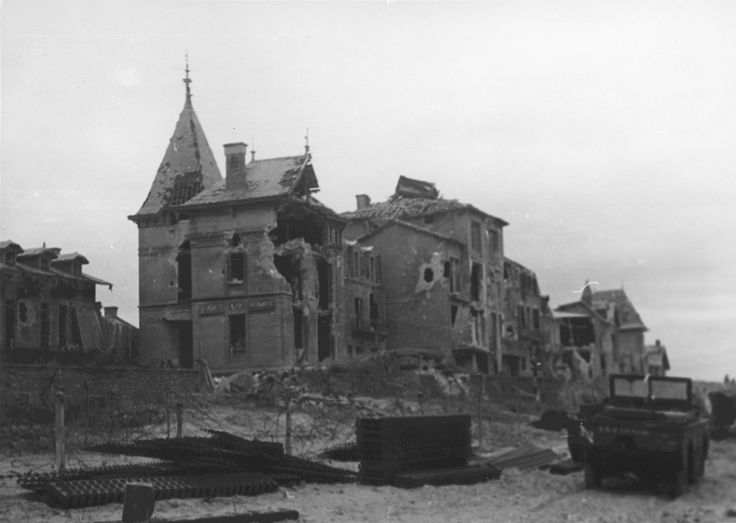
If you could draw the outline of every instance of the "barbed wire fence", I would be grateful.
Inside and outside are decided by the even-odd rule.
[[[523,441],[524,429],[512,425],[546,409],[575,401],[564,397],[557,385],[545,388],[537,382],[475,375],[442,375],[437,373],[365,374],[310,372],[269,375],[270,385],[252,393],[204,393],[199,391],[197,380],[183,374],[119,370],[132,374],[126,378],[134,386],[111,388],[100,387],[99,377],[83,379],[70,388],[61,373],[49,371],[26,381],[15,393],[0,400],[5,429],[0,429],[2,454],[13,456],[48,453],[50,463],[59,463],[55,454],[58,393],[63,395],[65,454],[77,463],[84,461],[84,450],[94,445],[108,442],[131,443],[140,439],[207,435],[206,429],[230,432],[245,438],[284,443],[286,452],[308,458],[314,458],[327,448],[354,442],[354,426],[359,417],[466,414],[471,417],[474,442],[477,447]],[[492,422],[508,422],[508,432],[500,434]]]

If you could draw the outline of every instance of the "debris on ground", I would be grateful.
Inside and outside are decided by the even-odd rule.
[[[285,454],[281,444],[247,439],[222,431],[210,430],[210,437],[138,440],[131,444],[111,443],[94,446],[87,450],[111,454],[151,458],[158,460],[154,462],[114,467],[101,467],[94,469],[75,469],[59,473],[27,474],[18,478],[18,484],[23,488],[46,493],[50,499],[66,508],[110,503],[122,500],[126,483],[133,481],[147,481],[154,485],[156,499],[217,496],[252,495],[275,491],[280,484],[292,484],[300,482],[350,482],[356,480],[356,473]]]

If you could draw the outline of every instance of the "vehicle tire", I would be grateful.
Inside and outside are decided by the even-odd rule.
[[[586,463],[584,466],[584,470],[585,488],[597,488],[601,486],[602,480],[602,476],[599,469],[590,463]]]
[[[685,469],[678,471],[673,473],[669,480],[668,491],[669,496],[674,499],[682,495],[687,492],[688,481],[687,472]]]

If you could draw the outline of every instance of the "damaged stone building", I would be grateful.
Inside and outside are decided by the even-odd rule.
[[[622,289],[594,291],[591,285],[586,282],[580,301],[559,305],[554,313],[559,329],[559,342],[562,349],[561,363],[569,367],[573,377],[590,378],[615,373],[645,373],[645,359],[644,334],[647,330],[635,308]]]
[[[86,257],[76,252],[63,254],[59,248],[45,246],[26,250],[12,240],[0,241],[0,361],[29,363],[42,362],[54,359],[60,362],[81,363],[122,358],[127,347],[109,335],[109,324],[100,314],[101,305],[96,301],[96,286],[103,285],[112,288],[110,283],[83,272],[82,266],[89,263]],[[135,344],[135,328],[131,326],[132,330],[120,334],[130,348]]]
[[[204,359],[214,369],[290,367],[300,362],[311,363],[337,357],[342,347],[382,347],[382,336],[376,314],[383,315],[383,302],[377,258],[362,253],[350,262],[347,279],[344,275],[342,233],[346,221],[314,198],[313,193],[319,189],[308,145],[302,155],[258,160],[243,142],[224,145],[226,172],[223,179],[191,102],[190,81],[187,73],[185,104],[148,195],[137,214],[129,217],[139,228],[140,327],[142,339],[141,360],[148,363],[167,362],[176,366],[191,367],[196,359]]]
[[[502,335],[502,372],[507,375],[516,376],[522,374],[536,374],[540,365],[548,361],[549,337],[547,327],[551,313],[548,305],[549,297],[541,295],[536,275],[532,270],[506,257],[504,261],[504,321]]]
[[[426,349],[442,352],[468,371],[493,372],[502,367],[501,344],[504,308],[503,297],[503,229],[507,223],[468,204],[442,198],[434,184],[400,176],[394,194],[387,201],[372,203],[367,195],[357,195],[357,209],[340,215],[348,221],[343,235],[355,248],[370,249],[380,254],[384,269],[382,276],[384,285],[387,349]]]

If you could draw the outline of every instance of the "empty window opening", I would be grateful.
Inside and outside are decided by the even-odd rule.
[[[449,274],[448,274],[450,285],[450,293],[458,293],[460,290],[460,282],[459,259],[451,256],[449,263]]]
[[[324,260],[320,260],[317,262],[318,282],[319,308],[324,309],[328,309],[331,303],[332,271],[331,265]]]
[[[500,237],[499,232],[493,229],[488,229],[489,249],[492,256],[500,254]]]
[[[540,313],[539,309],[535,308],[534,310],[533,308],[533,326],[535,330],[540,330],[541,326],[540,317]]]
[[[28,321],[28,308],[25,302],[20,302],[18,308],[18,318],[19,322],[24,323]]]
[[[177,298],[179,302],[191,300],[192,294],[192,276],[191,253],[189,241],[185,241],[180,248],[176,259],[177,265],[177,271],[178,285]]]
[[[522,305],[518,305],[517,308],[517,314],[518,318],[519,326],[520,329],[525,328],[527,325],[524,307]]]
[[[67,306],[61,305],[59,307],[58,330],[58,343],[60,348],[64,347],[67,342]]]
[[[13,348],[13,343],[15,336],[15,323],[16,319],[15,304],[14,300],[6,299],[5,302],[5,347],[9,349]]]
[[[353,262],[352,266],[353,270],[352,275],[357,278],[360,274],[360,255],[358,251],[354,249],[353,254]]]
[[[299,349],[303,348],[303,315],[302,310],[298,308],[293,308],[294,324],[294,344],[295,348]]]
[[[363,303],[363,299],[360,297],[354,297],[354,308],[355,324],[355,328],[359,330],[362,326]]]
[[[376,328],[379,318],[379,312],[378,303],[376,302],[374,294],[370,292],[369,297],[369,313],[370,323],[372,327]]]
[[[443,278],[450,278],[451,270],[451,265],[449,261],[445,261],[443,265]]]
[[[331,356],[330,355],[331,320],[331,316],[323,316],[318,319],[317,343],[318,357],[318,361],[322,361]]]
[[[480,301],[481,294],[482,272],[482,265],[477,263],[473,263],[471,273],[471,300],[476,301]]]
[[[432,268],[428,267],[424,269],[423,274],[423,278],[426,283],[431,283],[434,279],[434,272]]]
[[[244,353],[246,349],[246,319],[244,314],[238,314],[229,316],[230,329],[230,346],[233,353]]]
[[[457,305],[451,305],[450,309],[450,313],[451,325],[454,326],[456,322],[458,307]]]
[[[81,348],[82,344],[81,332],[76,311],[73,307],[71,310],[71,341],[77,348]]]
[[[473,221],[471,223],[471,249],[477,253],[481,253],[481,226],[479,222]]]
[[[49,305],[46,303],[42,303],[40,306],[41,337],[41,348],[49,348],[50,340],[49,315]]]
[[[231,281],[244,281],[246,272],[245,267],[245,255],[243,252],[235,251],[229,253],[229,273]]]

